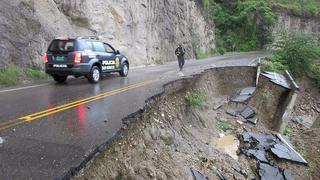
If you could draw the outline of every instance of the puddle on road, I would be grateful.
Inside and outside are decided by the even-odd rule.
[[[239,140],[235,137],[231,135],[227,135],[217,140],[215,143],[219,149],[223,151],[225,153],[231,156],[233,159],[238,160],[237,151],[240,144]]]

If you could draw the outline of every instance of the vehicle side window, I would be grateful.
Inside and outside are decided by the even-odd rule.
[[[113,48],[109,45],[108,44],[104,44],[104,48],[105,47],[107,53],[114,53],[115,52]]]
[[[93,46],[95,51],[98,52],[106,52],[105,48],[103,43],[99,42],[93,42]]]
[[[80,50],[82,51],[89,50],[93,51],[93,46],[91,42],[89,41],[81,41],[80,43],[81,47]]]

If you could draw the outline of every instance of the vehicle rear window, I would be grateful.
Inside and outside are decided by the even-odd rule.
[[[74,41],[72,40],[54,40],[51,44],[49,48],[49,51],[52,52],[70,52],[74,51],[75,47],[74,46]]]

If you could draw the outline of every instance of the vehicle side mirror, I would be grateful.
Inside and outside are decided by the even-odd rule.
[[[120,51],[118,50],[116,50],[116,54],[120,54]]]

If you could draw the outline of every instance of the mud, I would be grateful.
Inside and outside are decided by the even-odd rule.
[[[273,86],[267,81],[261,80],[257,89],[249,103],[258,114],[257,126],[244,122],[244,118],[240,116],[231,116],[226,113],[227,109],[231,107],[238,110],[243,109],[246,105],[229,102],[229,98],[243,88],[255,86],[256,80],[256,69],[252,67],[238,67],[236,68],[228,68],[212,69],[192,78],[180,80],[169,84],[164,88],[164,93],[158,96],[147,104],[144,111],[125,119],[126,127],[119,138],[104,151],[95,156],[87,165],[74,179],[81,179],[85,180],[96,179],[194,179],[191,169],[211,179],[252,179],[258,177],[257,164],[255,160],[240,154],[237,148],[243,128],[252,132],[271,133],[272,123],[272,115],[277,112],[277,108],[281,107],[281,99],[286,93]],[[304,138],[310,138],[307,133],[305,137],[294,134],[298,137],[294,139],[295,145],[301,145],[298,149],[305,157],[307,161],[312,161],[308,167],[285,162],[279,161],[280,167],[288,169],[289,173],[297,179],[307,179],[319,177],[319,160],[312,160],[306,152],[312,151],[311,155],[319,151],[319,147],[309,148],[310,144],[305,144]],[[207,95],[201,107],[191,107],[185,102],[186,95],[198,91]],[[319,143],[319,139],[313,139],[312,143]]]

